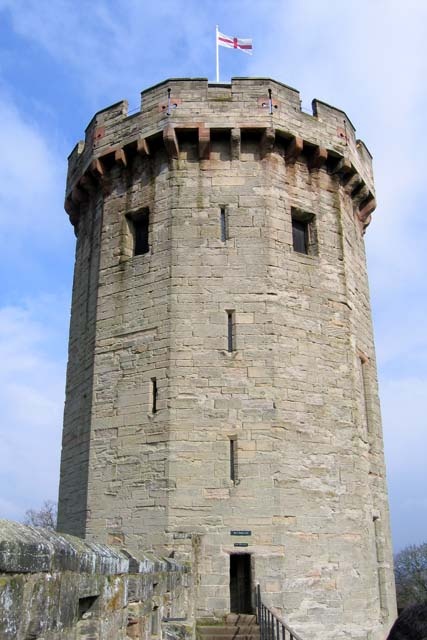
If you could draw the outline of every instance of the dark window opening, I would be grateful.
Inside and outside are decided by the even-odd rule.
[[[292,230],[293,246],[294,250],[300,253],[308,254],[308,223],[292,218]]]
[[[233,329],[234,321],[233,315],[234,317],[234,312],[232,311],[227,311],[227,334],[228,332],[227,346],[228,352],[233,352],[234,350],[234,333]]]
[[[98,595],[94,596],[79,598],[78,605],[78,619],[82,619],[84,615],[93,609],[94,605],[98,599]]]
[[[157,380],[155,377],[151,379],[151,410],[153,414],[157,412],[157,401],[158,391],[157,384]]]
[[[221,207],[220,210],[220,215],[221,237],[221,241],[224,242],[228,239],[227,211],[225,207]]]
[[[237,482],[237,438],[230,438],[229,444],[230,448],[229,454],[230,458],[230,478],[233,482]]]
[[[235,613],[252,613],[251,595],[252,591],[251,576],[251,554],[230,554],[230,612]]]
[[[313,214],[292,208],[291,216],[292,226],[292,241],[294,251],[300,253],[308,255],[315,255],[318,253],[317,242],[317,234],[315,224],[315,218]]]
[[[362,390],[363,402],[364,416],[366,427],[367,432],[370,433],[372,432],[372,425],[370,409],[370,391],[369,384],[366,366],[367,368],[368,359],[360,357],[359,359],[362,382]]]
[[[143,210],[135,214],[129,215],[128,218],[130,222],[134,241],[134,245],[133,256],[142,255],[148,253],[150,248],[149,245],[149,208],[144,208]]]

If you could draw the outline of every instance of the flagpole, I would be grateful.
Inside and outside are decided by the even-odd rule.
[[[218,25],[216,25],[216,83],[219,83],[219,55],[218,36],[219,31],[218,29]]]

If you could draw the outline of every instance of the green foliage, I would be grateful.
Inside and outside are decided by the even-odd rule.
[[[398,608],[400,610],[412,604],[421,603],[427,600],[427,543],[423,543],[419,545],[411,545],[405,548],[397,554],[394,559],[397,598]]]

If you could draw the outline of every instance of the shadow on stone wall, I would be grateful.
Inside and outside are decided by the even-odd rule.
[[[178,564],[171,559],[159,559],[148,554],[138,557],[129,554],[126,550],[84,541],[75,537],[0,519],[0,639],[5,640],[119,640],[128,638],[147,639],[156,636],[170,639],[191,637],[193,632],[189,611],[191,577],[187,568]]]

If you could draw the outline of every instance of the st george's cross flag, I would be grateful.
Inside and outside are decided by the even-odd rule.
[[[224,47],[238,49],[252,56],[253,45],[252,44],[252,39],[242,39],[235,37],[230,37],[223,34],[217,31],[217,45],[224,46]]]

